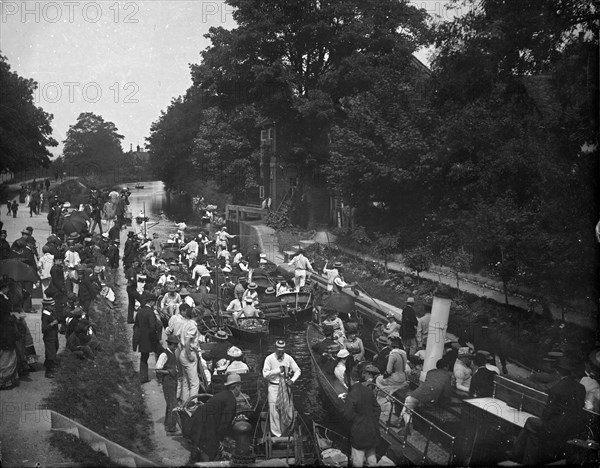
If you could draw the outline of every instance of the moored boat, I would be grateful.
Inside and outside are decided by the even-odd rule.
[[[267,338],[269,334],[269,320],[264,318],[238,318],[238,323],[236,324],[231,318],[225,323],[231,332],[233,338],[239,341],[255,343]]]
[[[313,309],[314,297],[311,293],[303,292],[290,292],[276,296],[280,301],[284,303],[290,315],[297,320],[307,320],[311,318]]]

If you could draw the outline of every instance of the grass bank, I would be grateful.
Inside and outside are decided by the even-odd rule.
[[[105,437],[134,452],[145,455],[153,451],[149,435],[151,430],[152,424],[144,402],[143,394],[138,375],[134,368],[129,355],[130,343],[123,315],[119,313],[119,304],[115,302],[114,308],[104,307],[90,307],[90,316],[102,347],[94,361],[80,360],[66,349],[60,353],[61,365],[57,373],[55,386],[45,401],[46,406],[82,424]],[[114,278],[107,278],[108,284],[115,284]]]
[[[540,315],[528,312],[513,306],[508,306],[464,292],[452,290],[452,306],[448,330],[452,333],[457,333],[475,324],[480,316],[488,316],[492,325],[502,336],[510,358],[534,369],[544,369],[545,365],[543,359],[550,350],[557,348],[582,362],[594,347],[595,341],[594,331],[569,323],[563,325],[543,319]],[[391,274],[386,277],[382,265],[348,255],[334,245],[314,244],[307,249],[307,255],[313,262],[313,267],[318,271],[323,268],[325,261],[341,261],[344,265],[344,275],[347,282],[357,281],[366,292],[373,297],[401,308],[405,306],[407,297],[415,296],[417,313],[423,310],[422,304],[432,300],[437,283],[408,274]]]

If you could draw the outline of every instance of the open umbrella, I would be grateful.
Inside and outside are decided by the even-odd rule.
[[[349,295],[340,293],[341,294],[334,294],[323,301],[323,309],[333,310],[339,313],[351,314],[354,310],[355,306],[355,302],[353,297]]]
[[[84,228],[87,227],[87,222],[83,217],[76,215],[70,215],[65,217],[63,223],[62,227],[62,231],[67,235],[73,232],[81,233]]]
[[[16,281],[25,281],[36,282],[40,279],[36,270],[17,258],[13,258],[0,261],[0,276],[5,275]]]

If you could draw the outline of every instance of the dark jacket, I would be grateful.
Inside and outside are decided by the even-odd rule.
[[[432,369],[426,373],[425,381],[421,383],[417,389],[411,393],[411,396],[417,399],[423,404],[431,404],[442,403],[450,398],[452,393],[451,378],[450,372],[444,369]]]
[[[470,397],[482,398],[487,397],[492,397],[494,385],[494,377],[498,375],[495,371],[489,370],[484,366],[478,368],[474,373],[471,379],[469,390]]]
[[[133,351],[138,351],[141,353],[157,352],[159,348],[159,337],[157,336],[156,317],[153,310],[149,307],[144,306],[139,311],[135,317],[133,331]]]
[[[581,416],[581,412],[584,405],[586,392],[585,387],[570,377],[565,377],[548,390],[548,398],[546,406],[542,414],[542,419],[546,427],[553,431],[566,433],[570,431],[575,421]]]
[[[10,244],[4,239],[0,239],[0,260],[10,259],[12,255],[11,252]]]
[[[356,383],[350,387],[344,405],[344,416],[351,424],[350,434],[352,447],[359,450],[365,450],[377,447],[379,436],[379,429],[378,425],[381,409],[371,389],[359,383]]]
[[[406,306],[402,312],[402,320],[400,333],[402,339],[411,339],[416,337],[416,334],[418,322],[414,309],[410,306]]]
[[[216,394],[194,412],[191,421],[191,439],[194,447],[198,447],[209,456],[209,460],[214,460],[218,452],[219,443],[227,433],[233,421],[236,411],[236,400],[232,392],[226,389]]]

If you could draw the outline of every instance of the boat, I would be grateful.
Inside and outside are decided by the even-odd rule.
[[[144,185],[140,183],[138,183],[133,186],[137,189],[143,189],[144,187]]]
[[[225,323],[231,332],[233,338],[239,341],[255,343],[267,338],[269,334],[269,319],[261,318],[238,318],[238,324],[235,323],[232,318],[229,317]]]
[[[260,412],[258,420],[255,428],[253,445],[257,461],[270,460],[276,459],[285,461],[288,466],[314,466],[318,459],[318,451],[315,445],[314,438],[311,434],[309,427],[299,413],[295,409],[294,416],[294,426],[292,432],[289,436],[275,437],[271,435],[269,428],[269,407],[266,403],[263,407],[268,410]]]
[[[313,434],[314,444],[317,454],[318,464],[321,466],[348,466],[348,462],[351,456],[351,446],[348,438],[320,424],[313,421]]]
[[[311,318],[313,309],[314,297],[311,293],[303,292],[291,292],[287,293],[284,293],[277,296],[286,306],[288,313],[297,320],[307,320]]]
[[[212,314],[210,315],[205,315],[200,319],[198,321],[198,329],[202,335],[206,336],[209,343],[217,341],[215,337],[216,333],[220,330],[225,331],[227,334],[229,340],[232,336],[232,332],[227,326],[223,324],[219,324],[217,318]]]
[[[257,286],[256,292],[260,295],[264,294],[267,288],[275,286],[269,277],[265,275],[266,276],[258,275],[260,276],[253,275],[252,278],[252,282],[256,284]]]
[[[256,308],[260,310],[263,317],[269,320],[269,325],[271,329],[276,328],[281,328],[285,329],[287,322],[290,317],[287,309],[283,302],[274,302],[260,303],[260,301]]]
[[[403,454],[404,460],[394,460],[397,464],[403,461],[416,464],[450,465],[454,459],[454,444],[456,438],[417,412],[413,412],[413,426],[411,431],[402,433],[392,425],[392,419],[393,411],[389,411],[387,416],[380,420],[380,434],[386,445],[394,447],[394,452]],[[322,368],[321,361],[313,350],[312,345],[324,338],[320,325],[314,322],[308,322],[306,338],[313,371],[321,388],[337,414],[342,414],[344,406],[343,400],[338,396],[348,391],[331,372],[327,372]],[[384,398],[395,405],[403,407],[404,403],[383,390],[378,389]]]

